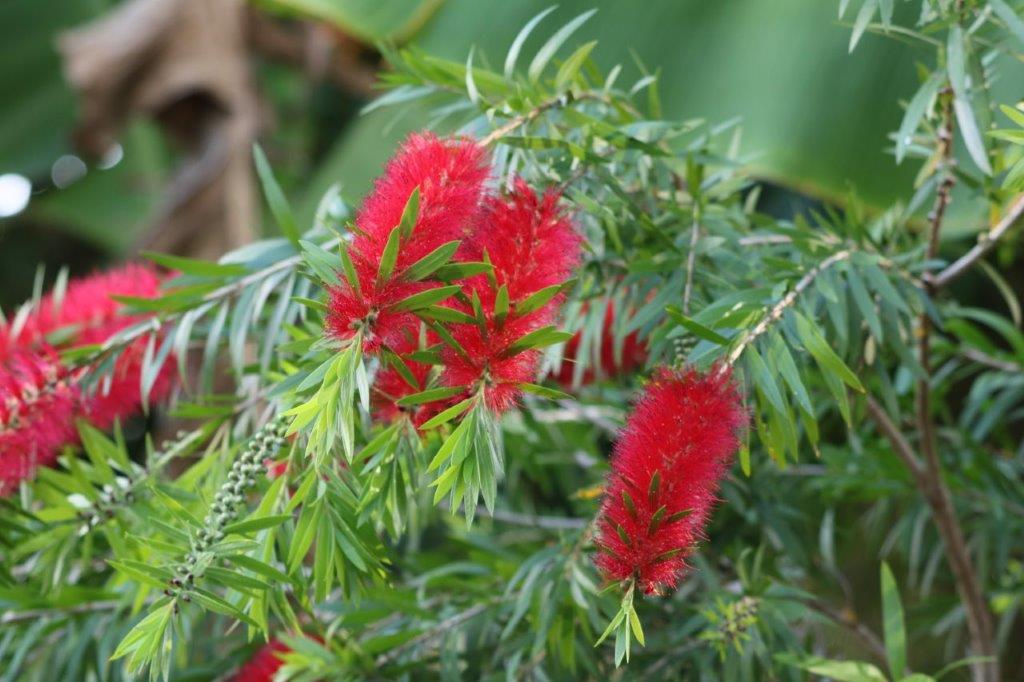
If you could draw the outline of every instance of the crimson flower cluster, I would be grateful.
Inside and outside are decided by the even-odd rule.
[[[100,381],[98,388],[87,396],[78,390],[71,371],[62,365],[57,354],[59,348],[100,343],[141,318],[121,313],[123,307],[113,296],[151,298],[158,295],[161,277],[154,269],[141,265],[132,264],[107,272],[72,280],[61,298],[51,294],[43,298],[24,320],[0,323],[0,495],[7,494],[23,480],[31,478],[37,467],[52,465],[62,447],[77,443],[76,418],[82,418],[99,428],[109,428],[116,420],[129,417],[141,410],[141,374],[146,341],[138,338],[120,354],[110,376]],[[163,400],[171,391],[175,381],[175,366],[168,361],[159,372],[150,394],[153,401]]]
[[[674,587],[686,565],[685,559],[700,536],[716,501],[717,488],[740,444],[738,435],[747,418],[740,396],[727,370],[714,369],[705,375],[692,368],[674,369],[660,368],[643,391],[615,447],[603,503],[598,517],[596,542],[599,550],[595,561],[607,579],[617,581],[633,580],[646,594],[659,594]]]
[[[329,336],[344,341],[360,333],[367,352],[387,351],[401,357],[408,373],[389,365],[379,372],[373,389],[377,417],[388,420],[409,416],[418,425],[455,401],[480,392],[489,408],[499,412],[514,406],[521,392],[519,385],[535,379],[540,354],[535,350],[520,351],[514,344],[525,336],[555,322],[563,297],[544,296],[534,304],[521,306],[536,293],[565,283],[579,262],[580,240],[570,218],[561,210],[557,191],[539,195],[520,179],[504,194],[490,194],[484,191],[489,169],[483,148],[469,139],[441,139],[428,134],[413,134],[387,166],[357,218],[356,233],[348,250],[359,287],[345,280],[331,290],[326,325]],[[397,305],[411,296],[441,285],[429,277],[414,281],[406,275],[409,267],[441,246],[459,241],[452,261],[457,264],[490,264],[488,269],[460,280],[450,299],[438,301],[434,316],[440,326],[424,327],[416,314]],[[434,365],[412,356],[425,346],[439,349],[441,386],[466,390],[461,395],[412,407],[398,405],[398,399],[426,389]],[[386,263],[387,243],[401,221],[409,198],[419,188],[419,214],[410,233],[402,236],[395,266],[389,271]]]

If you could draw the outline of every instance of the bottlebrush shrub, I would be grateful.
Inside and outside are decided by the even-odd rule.
[[[1019,178],[1004,162],[1021,157],[1019,130],[981,136],[1002,115],[985,109],[1016,60],[992,58],[1017,42],[1014,2],[925,2],[914,26],[878,30],[906,40],[927,39],[902,70],[923,76],[892,149],[905,163],[923,163],[904,201],[888,210],[849,198],[799,219],[762,215],[737,126],[671,120],[652,74],[625,66],[603,74],[590,42],[568,49],[589,13],[540,39],[552,9],[532,21],[504,56],[453,61],[385,47],[384,94],[369,108],[420,105],[457,134],[415,133],[402,143],[351,223],[337,190],[327,194],[305,226],[259,150],[255,169],[281,235],[244,246],[212,262],[149,253],[154,264],[176,273],[156,298],[152,270],[54,289],[53,296],[9,315],[0,339],[0,443],[7,496],[0,501],[0,667],[5,679],[232,679],[261,644],[279,637],[291,648],[276,677],[294,679],[799,679],[804,674],[923,681],[932,662],[966,657],[974,681],[1021,677],[1005,645],[1021,627],[1022,429],[1021,336],[1007,276],[987,267],[1008,303],[978,310],[946,286],[982,259],[1024,216]],[[85,403],[107,386],[125,402],[90,414],[96,425],[165,391],[161,373],[189,357],[200,376],[177,403],[182,433],[131,441],[87,424]],[[886,555],[897,570],[881,569],[881,619],[874,596],[842,586],[874,584],[843,558]],[[978,244],[959,244],[943,224],[953,182],[957,219],[986,230]],[[585,392],[542,369],[560,364],[579,382],[618,372],[615,379]],[[869,1],[857,20],[874,30],[894,3]],[[636,352],[654,372],[629,372],[633,333]],[[985,64],[985,78],[966,77],[964,65]],[[628,352],[608,363],[616,338]],[[882,150],[885,140],[862,140],[865,150]]]

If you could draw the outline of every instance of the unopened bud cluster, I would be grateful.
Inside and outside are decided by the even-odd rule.
[[[176,576],[170,581],[171,587],[177,590],[189,587],[197,577],[202,575],[201,557],[211,546],[224,538],[226,528],[236,517],[239,506],[245,501],[245,492],[256,484],[258,477],[265,474],[264,460],[273,456],[284,444],[287,431],[287,419],[279,416],[262,427],[251,437],[229,471],[227,479],[215,496],[209,512],[204,521],[204,526],[193,539],[191,548],[184,560],[176,569]],[[174,591],[165,589],[165,594],[172,595]]]

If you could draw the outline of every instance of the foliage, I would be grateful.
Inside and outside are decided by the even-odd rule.
[[[394,269],[421,212],[419,191],[411,192],[374,263],[378,284],[413,272],[432,286],[396,303],[422,330],[414,350],[368,347],[361,328],[345,338],[323,332],[333,289],[366,285],[349,249],[366,235],[333,190],[322,199],[313,222],[304,231],[265,158],[257,152],[258,173],[284,237],[255,242],[212,263],[153,254],[152,260],[176,273],[159,299],[127,301],[142,321],[63,357],[89,385],[101,381],[125,350],[145,339],[140,389],[172,358],[201,365],[176,410],[197,427],[138,457],[116,428],[112,438],[83,425],[84,459],[71,450],[0,505],[1,664],[6,678],[210,678],[231,670],[273,637],[288,647],[278,676],[289,679],[438,676],[571,678],[620,674],[645,680],[669,676],[800,679],[806,672],[838,679],[926,680],[971,671],[977,680],[1020,669],[1011,647],[1022,600],[1024,340],[1014,289],[985,261],[1024,210],[1014,169],[1021,155],[1015,130],[990,135],[997,58],[1024,36],[1017,10],[1002,0],[924,0],[912,25],[896,24],[893,1],[867,0],[839,14],[856,13],[851,46],[869,29],[934,48],[896,137],[895,158],[922,162],[908,200],[876,214],[855,197],[787,221],[758,213],[759,186],[745,173],[737,124],[664,120],[656,75],[596,67],[593,42],[574,43],[591,14],[581,14],[525,50],[549,14],[528,23],[495,70],[479,51],[456,63],[410,48],[386,48],[388,90],[371,108],[421,106],[490,150],[496,194],[525,183],[559,189],[583,237],[584,258],[574,277],[512,300],[488,258],[460,262],[454,247]],[[674,594],[643,597],[632,579],[604,584],[594,564],[594,527],[611,438],[653,368],[685,364],[697,371],[728,364],[745,398],[751,424],[704,543]],[[504,413],[487,402],[484,390],[443,384],[444,355],[465,352],[452,329],[471,324],[482,332],[556,301],[563,304],[560,325],[530,329],[501,351],[538,357],[539,379],[516,383],[521,405]],[[987,203],[994,218],[978,245],[948,264],[937,250],[954,183]],[[403,409],[449,400],[419,423],[401,409],[396,420],[374,418],[374,379],[390,368],[420,389],[394,402]],[[958,300],[943,287],[975,264],[1004,299],[1009,315]],[[609,342],[618,354],[633,334],[648,347],[644,371],[590,383]],[[850,583],[849,565],[880,563],[881,619],[873,587]],[[231,373],[238,388],[231,396],[213,391],[218,367]],[[567,394],[544,382],[574,361]],[[561,357],[574,334],[572,358]]]

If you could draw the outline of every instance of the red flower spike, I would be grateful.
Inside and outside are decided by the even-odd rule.
[[[646,594],[659,594],[675,586],[693,545],[699,539],[716,499],[717,488],[740,444],[738,433],[748,418],[729,372],[716,369],[705,375],[693,369],[672,370],[661,367],[644,390],[615,447],[608,482],[597,526],[598,554],[595,561],[607,579],[617,581],[634,579]]]
[[[630,333],[623,341],[620,357],[616,357],[614,332],[615,312],[614,301],[609,299],[603,323],[599,352],[599,362],[595,368],[592,358],[581,377],[579,385],[584,386],[592,383],[599,378],[612,377],[627,375],[642,367],[647,357],[646,345],[640,341],[637,332]],[[558,383],[567,388],[572,387],[582,334],[578,331],[566,344],[562,365],[554,378]]]
[[[234,678],[235,682],[272,682],[276,673],[285,664],[279,655],[290,651],[289,647],[279,640],[273,639],[265,645],[248,661],[239,670]]]
[[[30,343],[38,342],[45,336],[59,329],[74,325],[79,331],[78,344],[84,344],[106,339],[96,335],[95,330],[109,330],[113,324],[120,329],[140,319],[122,317],[121,312],[123,305],[112,297],[119,296],[142,298],[154,298],[159,295],[161,276],[152,268],[146,265],[131,263],[118,268],[71,280],[59,305],[52,293],[43,298],[19,338]],[[88,340],[81,340],[81,335],[88,335]]]
[[[123,267],[70,282],[62,303],[58,309],[51,296],[44,299],[36,316],[36,332],[44,335],[62,327],[76,325],[79,329],[75,339],[75,345],[99,344],[129,326],[140,321],[145,317],[121,314],[122,305],[113,296],[126,296],[138,298],[153,298],[160,294],[161,277],[153,268],[139,264],[129,264]],[[122,351],[110,376],[101,380],[94,393],[83,400],[83,416],[98,429],[109,429],[117,419],[124,419],[142,411],[141,374],[148,339],[139,338]],[[170,394],[176,384],[176,364],[169,358],[160,369],[149,394],[150,403],[160,402]]]
[[[50,347],[43,347],[36,352],[14,351],[0,363],[0,496],[10,494],[22,480],[31,479],[37,467],[51,465],[55,460],[61,447],[77,440],[74,418],[78,405],[78,391],[71,383],[55,352]]]
[[[483,383],[486,402],[491,409],[500,412],[514,407],[521,393],[518,384],[535,380],[540,353],[532,350],[509,356],[506,350],[523,336],[553,322],[561,304],[561,296],[554,298],[536,310],[520,315],[515,314],[515,306],[536,292],[567,280],[579,262],[581,241],[570,219],[558,206],[559,193],[550,191],[539,197],[523,180],[517,180],[510,195],[489,199],[480,228],[461,257],[471,261],[488,259],[493,264],[493,276],[477,275],[464,282],[463,291],[468,298],[477,297],[485,318],[484,328],[474,323],[453,324],[450,328],[452,335],[466,353],[459,353],[449,347],[445,349],[443,382],[450,387]],[[499,293],[504,286],[511,310],[503,320],[495,311]],[[471,306],[460,304],[455,307],[468,314],[473,314]]]
[[[403,299],[432,287],[428,282],[402,282],[401,275],[407,268],[445,243],[466,239],[476,227],[484,185],[489,173],[484,149],[469,139],[443,140],[429,133],[411,135],[386,167],[355,221],[358,231],[348,250],[359,285],[358,292],[346,281],[331,289],[326,326],[330,336],[343,340],[351,338],[359,327],[364,330],[364,349],[371,352],[400,343],[402,336],[416,329],[416,317],[408,312],[397,312],[388,309]],[[417,187],[419,192],[418,215],[411,233],[402,239],[394,269],[386,281],[378,282],[378,274],[383,254],[392,230],[400,224],[407,203]]]

